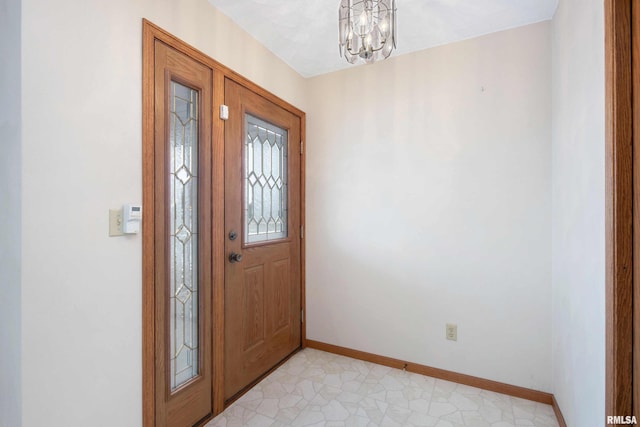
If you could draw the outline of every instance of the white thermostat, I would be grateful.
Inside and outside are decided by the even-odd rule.
[[[128,234],[137,234],[140,230],[140,225],[142,218],[142,206],[133,204],[127,204],[123,206],[123,218],[122,229],[123,233]]]

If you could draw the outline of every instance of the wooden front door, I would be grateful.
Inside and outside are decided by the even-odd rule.
[[[301,122],[299,117],[252,91],[227,78],[225,82],[225,102],[229,109],[229,116],[225,128],[225,368],[225,400],[231,399],[301,346],[301,174]]]

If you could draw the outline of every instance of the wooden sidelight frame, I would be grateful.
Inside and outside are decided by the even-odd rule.
[[[606,329],[606,415],[613,416],[639,415],[640,385],[637,380],[640,376],[640,255],[633,247],[640,245],[640,138],[637,125],[640,121],[640,88],[634,86],[640,72],[640,28],[632,23],[640,23],[640,3],[636,0],[605,0],[606,109]]]
[[[212,365],[213,375],[212,405],[214,417],[225,409],[224,390],[224,242],[224,168],[215,171],[215,165],[224,165],[224,122],[218,116],[218,106],[224,104],[224,80],[228,78],[287,110],[300,118],[301,136],[303,142],[306,134],[306,114],[302,111],[221,64],[147,20],[143,18],[143,90],[142,107],[143,205],[147,207],[143,212],[142,237],[143,244],[142,311],[142,345],[143,427],[152,427],[156,425],[156,395],[155,362],[156,358],[155,323],[155,214],[154,210],[155,194],[154,158],[155,148],[154,90],[155,42],[160,41],[181,53],[213,69],[213,124],[212,128],[213,150],[212,157],[214,168],[210,185],[214,201],[212,209],[213,220],[210,237],[213,243],[212,248],[211,272],[213,279],[212,299],[213,317],[212,335],[213,355]],[[301,205],[300,224],[305,225],[305,165],[306,149],[301,153],[300,184],[301,188],[300,201]],[[305,309],[305,241],[301,241],[301,309]],[[306,347],[306,322],[301,323],[301,348]]]

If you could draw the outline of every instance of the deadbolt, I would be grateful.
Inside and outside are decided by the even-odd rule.
[[[237,233],[233,230],[229,232],[229,240],[234,241],[237,237]]]

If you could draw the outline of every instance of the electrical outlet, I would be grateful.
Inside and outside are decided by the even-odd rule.
[[[122,209],[109,209],[109,236],[123,236],[122,224],[123,222]]]
[[[448,340],[457,341],[457,325],[455,324],[446,324],[446,339]]]

